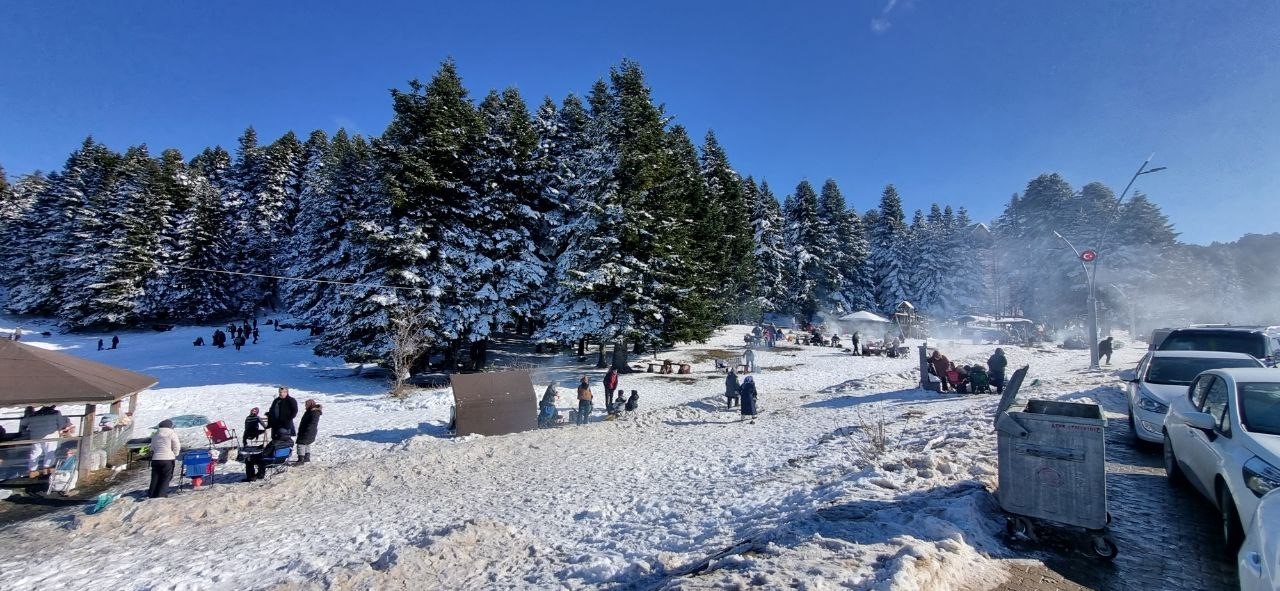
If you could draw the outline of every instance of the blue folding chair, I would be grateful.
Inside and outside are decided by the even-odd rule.
[[[216,467],[210,449],[192,449],[183,453],[182,460],[180,478],[190,478],[189,485],[193,489],[199,487],[203,479],[212,475]]]
[[[293,451],[293,445],[275,448],[269,456],[263,456],[262,461],[263,465],[269,469],[267,471],[273,474],[284,469],[286,463]]]

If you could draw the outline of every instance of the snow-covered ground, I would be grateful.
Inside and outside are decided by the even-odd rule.
[[[744,327],[727,327],[707,344],[683,346],[660,357],[695,361],[693,375],[625,374],[621,387],[642,393],[638,417],[495,437],[446,438],[444,431],[452,398],[447,389],[425,390],[403,402],[385,396],[385,382],[360,376],[338,360],[314,358],[302,332],[263,330],[263,342],[240,351],[190,345],[213,328],[179,328],[167,333],[123,333],[120,350],[96,352],[97,335],[40,337],[29,332],[24,340],[155,375],[161,383],[141,397],[138,426],[179,414],[201,414],[239,426],[251,406],[268,407],[276,385],[289,385],[295,397],[325,404],[313,462],[253,484],[236,482],[240,464],[229,463],[215,485],[156,501],[124,496],[99,515],[63,513],[21,523],[0,532],[7,548],[0,560],[0,588],[191,589],[766,588],[963,589],[994,586],[1003,579],[997,513],[988,491],[995,478],[994,395],[942,395],[916,390],[915,359],[860,358],[823,348],[785,348],[757,353],[761,415],[751,422],[724,408],[723,375],[715,372],[710,355],[740,355]],[[1115,385],[1112,371],[1086,371],[1087,352],[1005,347],[1011,367],[1032,366],[1023,392],[1034,397],[1083,398],[1100,385]],[[567,411],[577,374],[588,373],[598,387],[600,372],[567,355],[518,357],[535,364],[535,388],[558,379]],[[945,342],[939,344],[955,363],[984,361],[994,347]],[[1142,352],[1130,347],[1117,352],[1115,367],[1128,367]],[[135,479],[120,491],[143,488]]]

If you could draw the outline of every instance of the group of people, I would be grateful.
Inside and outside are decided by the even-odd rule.
[[[113,335],[110,342],[110,349],[114,350],[118,348],[120,341],[118,335]],[[105,343],[103,338],[99,338],[97,342],[97,350],[102,352],[105,348]]]
[[[639,398],[638,392],[633,390],[628,398],[620,388],[617,368],[610,368],[601,382],[605,396],[605,410],[607,416],[615,416],[623,411],[634,411],[638,408]],[[538,423],[539,427],[555,426],[559,421],[560,414],[556,404],[559,398],[556,382],[552,382],[547,387],[539,403]],[[587,424],[594,409],[594,395],[591,389],[588,376],[583,375],[576,390],[578,406],[573,418],[576,425]]]
[[[1005,383],[1005,371],[1008,363],[1002,348],[997,348],[987,361],[986,368],[979,364],[957,366],[937,349],[928,357],[929,372],[939,379],[941,392],[976,393],[993,386],[998,394],[1002,394]]]
[[[256,318],[254,318],[251,326],[249,320],[244,320],[242,324],[238,326],[233,322],[228,325],[226,333],[217,328],[213,333],[210,344],[217,348],[224,348],[227,344],[228,334],[229,332],[232,344],[238,352],[251,338],[253,344],[257,344],[260,336]],[[202,346],[206,343],[202,337],[197,337],[193,342],[193,346]]]
[[[739,382],[738,374],[734,368],[728,368],[725,383],[725,395],[727,403],[727,408],[731,409],[737,406],[743,416],[753,416],[757,414],[756,406],[757,392],[753,376],[747,375]]]
[[[298,403],[286,386],[279,386],[264,419],[257,406],[251,410],[244,423],[241,456],[246,466],[246,481],[260,480],[265,476],[266,466],[280,449],[291,448],[296,458],[296,465],[311,462],[310,449],[317,436],[319,420],[322,414],[322,405],[311,399],[305,401],[301,418],[296,427],[294,422],[298,414]],[[179,440],[173,429],[174,423],[167,419],[160,422],[151,440],[151,481],[147,497],[154,498],[167,496],[176,461],[181,452]],[[259,442],[265,434],[270,437],[261,447],[250,444]]]
[[[744,341],[749,345],[756,343],[763,343],[766,347],[770,348],[774,347],[777,341],[786,338],[783,330],[771,324],[766,325],[756,325],[752,330],[751,334],[744,337]]]

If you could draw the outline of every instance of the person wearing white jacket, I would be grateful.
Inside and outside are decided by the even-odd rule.
[[[148,498],[167,497],[169,486],[174,470],[176,460],[180,451],[178,436],[173,429],[174,423],[167,419],[160,422],[157,430],[151,440],[151,479],[148,494]]]

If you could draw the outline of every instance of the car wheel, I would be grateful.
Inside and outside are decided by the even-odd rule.
[[[1221,509],[1222,528],[1227,555],[1234,558],[1244,538],[1243,528],[1233,498],[1225,486],[1219,485],[1219,505]]]
[[[1180,487],[1186,484],[1186,477],[1179,465],[1170,439],[1166,431],[1164,435],[1163,448],[1163,453],[1164,465],[1168,482],[1175,487]]]

